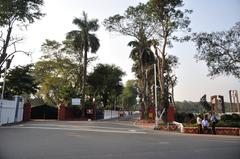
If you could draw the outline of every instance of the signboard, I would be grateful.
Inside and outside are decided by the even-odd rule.
[[[72,105],[80,105],[81,104],[80,99],[81,98],[72,98]]]

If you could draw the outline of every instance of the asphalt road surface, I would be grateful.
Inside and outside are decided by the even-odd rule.
[[[112,121],[85,122],[75,121],[33,121],[17,125],[0,127],[0,159],[129,159],[127,158],[136,159],[240,159],[240,137],[228,136],[198,135],[189,135],[177,133],[173,133],[143,129],[133,126],[133,121],[121,120],[116,120]]]

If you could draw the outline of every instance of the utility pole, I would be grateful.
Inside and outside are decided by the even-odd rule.
[[[154,64],[154,92],[155,96],[154,94],[155,98],[155,128],[158,128],[158,123],[157,110],[158,110],[157,103],[157,85],[156,80],[157,82],[156,75],[156,64]]]

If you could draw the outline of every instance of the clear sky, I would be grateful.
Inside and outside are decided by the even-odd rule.
[[[78,28],[72,24],[73,17],[82,17],[82,11],[87,12],[89,18],[98,18],[101,26],[98,32],[96,32],[97,36],[100,40],[100,50],[97,52],[98,60],[90,66],[92,67],[97,63],[105,63],[114,64],[121,67],[127,74],[124,78],[124,82],[129,79],[133,79],[134,75],[131,71],[132,62],[129,58],[130,49],[126,44],[133,39],[130,37],[123,36],[117,33],[110,33],[106,31],[102,25],[104,19],[115,14],[121,14],[131,5],[135,6],[140,2],[145,2],[148,0],[45,0],[45,4],[42,10],[47,15],[41,20],[36,22],[28,27],[28,31],[17,31],[17,34],[24,37],[24,41],[19,47],[33,52],[32,58],[21,55],[16,56],[13,62],[15,65],[20,64],[22,65],[27,63],[34,62],[42,55],[40,48],[45,39],[61,41],[65,38],[66,33],[74,29]],[[173,54],[179,57],[180,64],[176,72],[178,79],[178,84],[175,89],[175,100],[180,101],[186,100],[197,101],[200,99],[203,94],[207,94],[209,100],[211,95],[224,95],[226,101],[229,101],[228,94],[228,90],[233,89],[240,90],[240,80],[235,79],[232,77],[220,76],[213,79],[207,78],[208,71],[204,62],[198,62],[193,58],[196,51],[193,43],[187,42],[188,43],[175,44],[173,48],[166,51],[170,54]],[[184,0],[185,8],[194,10],[191,16],[191,27],[193,32],[208,31],[206,32],[227,30],[233,26],[238,21],[240,21],[240,0]]]

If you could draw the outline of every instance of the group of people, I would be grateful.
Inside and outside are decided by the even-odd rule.
[[[197,117],[198,131],[199,134],[206,133],[210,133],[211,128],[210,130],[209,127],[209,119],[207,113],[202,120],[202,118],[199,114]],[[218,121],[216,116],[215,113],[211,113],[210,122],[211,122],[212,132],[213,134],[217,134],[216,133],[215,127],[217,122]]]

